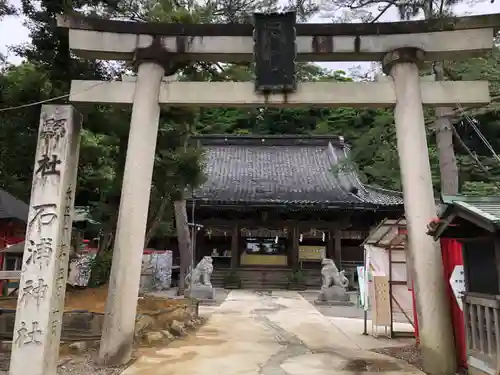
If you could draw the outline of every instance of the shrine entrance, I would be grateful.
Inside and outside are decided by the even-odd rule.
[[[440,264],[440,255],[432,238],[426,235],[427,224],[436,216],[422,105],[455,107],[456,103],[466,106],[489,103],[488,82],[430,82],[419,78],[419,67],[423,62],[477,56],[492,49],[494,29],[499,25],[494,16],[470,17],[448,20],[369,24],[295,24],[295,13],[255,14],[254,24],[192,25],[124,22],[68,15],[58,16],[58,27],[68,28],[71,53],[90,59],[133,61],[137,68],[137,77],[133,80],[108,82],[72,81],[70,101],[74,103],[121,104],[132,105],[132,112],[120,207],[114,251],[107,311],[99,355],[107,364],[122,364],[130,359],[133,341],[142,252],[148,207],[158,125],[161,105],[177,106],[256,107],[395,107],[394,114],[412,259],[417,270],[415,280],[421,328],[420,337],[426,370],[434,374],[450,373],[454,365],[453,352],[445,350],[453,340]],[[42,111],[24,259],[25,270],[21,279],[21,290],[39,281],[46,290],[46,299],[18,304],[15,332],[29,334],[30,339],[13,348],[10,375],[51,375],[55,373],[68,258],[67,245],[75,187],[81,118],[70,106],[44,106]],[[295,82],[295,61],[382,61],[384,72],[392,78],[382,82]],[[255,82],[183,82],[163,77],[175,75],[177,63],[189,61],[224,62],[255,62]],[[43,249],[42,265],[30,264],[31,243]]]

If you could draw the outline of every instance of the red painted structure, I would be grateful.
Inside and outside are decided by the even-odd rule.
[[[444,272],[444,276],[446,283],[450,306],[450,310],[451,314],[454,333],[458,364],[461,367],[467,368],[466,340],[465,333],[464,315],[457,302],[450,285],[449,281],[455,266],[464,264],[462,250],[462,245],[457,240],[443,238],[440,240],[441,244]]]
[[[0,250],[8,245],[12,245],[24,241],[24,236],[26,225],[26,223],[15,220],[0,220]]]
[[[16,220],[0,220],[0,250],[8,246],[16,244],[24,241],[24,236],[26,225],[26,223]],[[0,271],[3,266],[4,254],[0,253]],[[2,290],[4,282],[0,281],[0,291]]]
[[[444,238],[440,239],[444,274],[444,280],[446,287],[452,320],[457,357],[458,367],[467,368],[466,339],[465,334],[464,315],[457,302],[453,292],[449,281],[455,266],[464,264],[461,244],[457,240]],[[416,339],[418,344],[419,339],[418,322],[416,310],[416,304],[415,293],[413,292],[414,311],[415,333]]]

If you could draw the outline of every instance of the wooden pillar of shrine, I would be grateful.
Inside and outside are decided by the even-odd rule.
[[[291,244],[289,256],[289,265],[292,269],[296,269],[298,267],[299,261],[299,242],[300,232],[299,227],[297,223],[295,223],[292,227],[290,232],[291,238]]]
[[[236,270],[238,268],[240,251],[239,252],[240,229],[238,224],[235,224],[232,229],[231,248],[231,268],[232,270]]]
[[[195,236],[195,243],[193,244],[194,252],[194,258],[195,262],[194,266],[202,259],[204,255],[208,255],[205,252],[205,237],[203,229],[197,229]]]
[[[341,231],[339,228],[335,228],[333,232],[334,250],[334,259],[337,266],[340,270],[341,266],[342,257],[341,254]]]
[[[326,247],[326,252],[325,257],[331,259],[335,259],[335,243],[334,239],[335,237],[334,228],[330,228],[328,232],[328,237]]]

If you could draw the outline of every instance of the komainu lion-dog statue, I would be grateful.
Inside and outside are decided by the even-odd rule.
[[[347,294],[346,289],[349,285],[349,281],[345,275],[345,270],[339,271],[333,260],[328,258],[322,260],[322,267],[321,271],[322,281],[321,291],[316,302],[317,303],[337,304],[346,305],[350,305],[350,296]]]
[[[185,280],[185,284],[186,288],[185,295],[187,297],[195,298],[203,300],[213,300],[215,297],[215,293],[210,280],[213,270],[213,264],[212,257],[206,255],[196,266],[193,270],[186,275]]]
[[[322,259],[322,268],[321,272],[322,278],[322,288],[328,288],[334,286],[339,286],[345,288],[347,288],[349,284],[349,280],[344,276],[345,270],[339,271],[333,260],[328,258]]]

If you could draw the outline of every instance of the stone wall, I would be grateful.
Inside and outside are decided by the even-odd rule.
[[[184,336],[190,331],[204,322],[198,315],[198,304],[195,300],[183,298],[175,299],[147,295],[138,299],[135,335],[136,344],[150,346],[167,343],[178,337]],[[88,343],[99,341],[102,333],[104,314],[85,311],[67,311],[63,315],[61,342],[66,351],[74,345],[79,351],[83,348],[88,348]],[[12,342],[15,318],[15,310],[3,310],[0,314],[0,340]],[[80,344],[85,341],[87,344]],[[76,345],[73,343],[81,343]]]
[[[171,286],[172,272],[172,251],[167,250],[160,252],[153,252],[149,254],[144,254],[142,259],[140,293],[142,294],[155,290],[154,291],[168,290]]]
[[[143,345],[150,346],[167,343],[173,340],[177,337],[181,337],[186,335],[190,329],[194,329],[203,322],[198,313],[198,303],[191,299],[170,299],[152,296],[139,297],[137,313],[135,333],[135,340],[138,344]]]
[[[72,311],[74,312],[65,312],[63,315],[61,341],[90,340],[98,340],[102,332],[102,329],[104,314],[88,312]],[[13,336],[15,318],[15,311],[8,311],[0,314],[0,340],[12,341]]]

